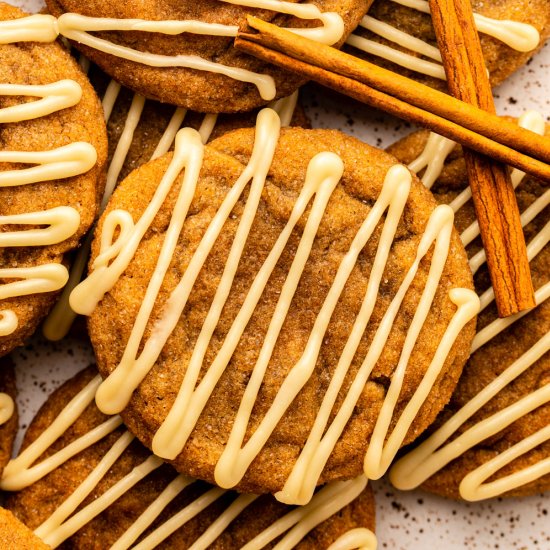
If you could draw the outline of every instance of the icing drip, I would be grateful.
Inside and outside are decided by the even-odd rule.
[[[448,464],[489,437],[507,428],[514,422],[539,407],[550,402],[550,386],[546,385],[534,391],[512,404],[475,424],[456,438],[449,441],[467,421],[494,397],[550,350],[550,333],[546,333],[542,338],[457,412],[425,441],[397,462],[390,472],[391,481],[397,488],[406,490],[417,487]],[[461,497],[467,500],[478,500],[494,497],[519,487],[550,473],[550,458],[545,458],[528,467],[488,483],[486,481],[512,461],[550,439],[550,428],[545,428],[525,438],[468,473],[461,482],[459,489]],[[443,150],[451,141],[431,133],[428,142],[421,156],[410,164],[411,169],[433,165],[431,180],[439,178],[446,156]],[[497,318],[477,333],[472,344],[473,354],[507,328],[531,312],[525,311],[504,319]],[[522,226],[526,226],[550,205],[550,189],[539,197],[521,214]],[[527,248],[530,261],[546,247],[550,238],[550,222],[531,240]],[[541,135],[545,132],[544,118],[534,112],[528,112],[519,119],[519,125]],[[471,199],[471,192],[468,187],[454,199],[450,206],[456,211]],[[479,225],[475,222],[460,236],[465,245],[473,241],[479,234]],[[536,291],[535,296],[537,307],[550,298],[550,281]],[[483,249],[471,258],[470,264],[474,273],[486,262],[485,253]],[[495,299],[492,286],[480,296],[481,309],[485,308]],[[525,174],[517,169],[511,175],[514,188],[519,185]]]
[[[293,262],[288,274],[226,447],[215,470],[217,483],[226,489],[238,483],[269,437],[281,417],[311,375],[331,316],[359,254],[387,209],[387,220],[362,309],[314,429],[308,451],[318,432],[322,434],[328,417],[374,306],[389,251],[408,196],[411,175],[403,166],[395,166],[389,171],[381,195],[359,231],[341,265],[312,331],[302,358],[290,372],[258,429],[241,450],[249,418],[274,347],[285,319],[329,199],[343,172],[342,159],[331,153],[321,153],[311,160],[304,185],[288,221],[253,282],[219,352],[197,386],[198,378],[206,351],[230,290],[259,202],[278,138],[279,120],[274,111],[265,108],[258,117],[254,148],[249,163],[218,209],[180,281],[170,295],[159,318],[154,322],[149,336],[142,345],[143,336],[193,196],[202,160],[202,144],[195,131],[183,130],[178,134],[173,158],[151,201],[136,224],[125,211],[114,210],[106,217],[101,236],[101,246],[90,276],[73,291],[70,304],[81,313],[90,314],[128,266],[140,242],[181,171],[185,167],[183,181],[166,235],[156,267],[119,365],[98,388],[96,401],[100,409],[108,414],[118,413],[126,406],[132,394],[152,367],[180,317],[196,279],[224,224],[246,186],[251,182],[248,198],[216,293],[192,354],[176,401],[153,440],[153,452],[164,458],[174,458],[183,448],[215,386],[228,364],[294,228],[312,199],[313,204]],[[301,489],[296,473],[278,497],[286,502],[307,503],[311,498],[320,473],[349,418],[372,369],[382,351],[402,301],[415,276],[422,258],[435,246],[431,268],[418,310],[410,329],[406,347],[374,438],[385,437],[410,355],[429,310],[446,261],[453,221],[453,211],[444,205],[434,211],[419,246],[418,255],[390,308],[362,369],[330,431],[331,438],[322,442],[326,456],[318,461],[316,468],[310,468],[306,457],[303,464],[311,473],[305,489]],[[364,467],[370,471],[373,461],[380,460],[375,470],[381,475],[406,436],[407,431],[435,380],[460,330],[476,313],[479,299],[471,291],[454,288],[450,299],[459,307],[443,338],[424,381],[392,436],[392,448],[384,450],[383,460],[378,455],[378,442],[373,446]],[[112,236],[118,227],[119,235],[115,243]]]
[[[442,80],[446,80],[445,72],[441,62],[441,56],[438,49],[430,44],[366,14],[359,26],[413,53],[407,53],[387,45],[353,34],[348,37],[347,44],[369,54],[379,57],[418,73],[433,77]],[[475,24],[479,32],[493,37],[515,50],[521,52],[529,52],[535,50],[540,42],[540,34],[534,26],[519,22],[507,20],[498,20],[474,13]],[[424,13],[430,14],[429,5],[426,0],[391,0],[394,2]],[[424,57],[437,62],[427,61]]]
[[[64,179],[82,174],[90,170],[96,163],[97,154],[93,146],[84,142],[77,142],[48,151],[29,152],[25,151],[0,151],[0,162],[31,164],[36,165],[29,168],[0,171],[0,187],[10,187],[28,185],[51,180]],[[61,206],[47,210],[28,213],[0,216],[0,226],[27,225],[47,227],[24,230],[0,232],[0,247],[44,246],[60,243],[75,234],[80,224],[80,213],[72,207]],[[82,89],[76,81],[62,80],[54,83],[43,85],[28,85],[0,84],[0,96],[39,97],[36,100],[0,109],[0,123],[13,123],[41,118],[78,104],[82,96]],[[50,292],[61,289],[68,280],[68,270],[58,263],[29,267],[0,268],[0,278],[19,280],[0,285],[0,300],[33,294]],[[18,328],[18,318],[12,310],[1,310],[0,315],[0,337],[11,334]],[[10,43],[19,36],[14,29],[19,19],[0,23],[6,27],[0,43]],[[30,30],[38,32],[35,26],[45,19],[50,21],[49,16],[30,16]],[[47,34],[38,33],[37,38],[48,38]]]
[[[332,544],[331,544],[327,550],[352,550],[356,549],[363,550],[376,550],[377,546],[377,541],[375,535],[370,530],[363,528],[356,528],[347,532],[340,537]]]
[[[0,426],[4,424],[12,417],[15,410],[15,405],[13,400],[11,396],[5,393],[0,392]]]
[[[17,316],[13,311],[9,310],[0,310],[0,336],[6,336],[13,333],[17,329],[18,325],[18,320]]]
[[[90,521],[109,508],[123,495],[161,465],[163,460],[151,455],[102,494],[83,507],[83,503],[126,450],[134,438],[129,432],[123,432],[88,476],[35,532],[45,542],[55,549]],[[32,484],[121,426],[120,418],[115,416],[108,419],[37,465],[30,467],[58,438],[62,436],[92,402],[100,381],[98,375],[75,395],[49,427],[17,458],[10,461],[3,473],[2,490],[19,490]],[[276,548],[290,550],[313,529],[356,499],[366,487],[367,478],[361,477],[351,481],[330,483],[316,493],[308,506],[294,509],[268,527],[243,548],[261,549],[274,539],[282,536]],[[180,474],[170,481],[154,500],[112,546],[111,550],[125,550],[131,547],[135,550],[153,549],[190,520],[228,492],[213,486],[166,520],[134,546],[135,543],[183,490],[196,481]],[[209,547],[257,496],[239,494],[194,543],[190,548],[203,549]],[[357,548],[375,549],[376,539],[370,531],[361,529],[350,533],[349,544],[357,540]],[[354,546],[335,546],[336,549],[355,548]]]
[[[168,56],[144,52],[119,45],[89,33],[101,31],[135,31],[173,35],[187,33],[210,36],[236,37],[238,26],[227,25],[190,20],[171,20],[159,21],[135,19],[121,19],[88,17],[73,13],[65,13],[58,18],[48,15],[34,15],[14,20],[0,22],[0,44],[18,41],[33,41],[50,42],[61,36],[114,56],[154,67],[182,67],[224,75],[232,79],[255,85],[262,99],[271,101],[276,95],[275,81],[271,76],[257,73],[241,68],[228,66],[193,55],[182,55]],[[277,0],[219,0],[223,2],[250,8],[263,9],[293,16],[302,20],[319,20],[322,26],[313,28],[296,28],[288,29],[293,32],[325,44],[333,44],[339,41],[345,32],[344,22],[339,14],[331,12],[322,12],[313,4],[288,2]],[[88,62],[84,57],[84,64]]]
[[[68,178],[82,174],[90,170],[95,165],[97,158],[96,150],[91,144],[84,142],[77,142],[48,151],[29,152],[25,151],[0,151],[0,162],[34,164],[39,165],[30,168],[4,171],[0,172],[0,187],[9,187],[32,184],[51,180]]]

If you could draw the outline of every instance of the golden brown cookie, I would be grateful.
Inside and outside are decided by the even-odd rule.
[[[344,176],[333,192],[267,367],[247,432],[249,437],[279,393],[284,378],[299,360],[343,258],[378,197],[389,169],[397,163],[393,157],[336,131],[283,129],[262,195],[228,298],[206,351],[199,378],[203,378],[221,346],[254,278],[286,224],[305,179],[309,162],[319,153],[333,152],[342,157]],[[359,255],[331,318],[313,371],[237,487],[246,492],[274,492],[282,488],[306,440],[364,298],[382,227],[381,222]],[[251,375],[304,228],[303,218],[293,231],[257,305],[182,452],[173,462],[177,470],[213,482],[215,467],[226,444],[237,411]],[[220,280],[245,202],[240,198],[200,272],[184,310],[155,364],[133,395],[122,416],[132,432],[148,447],[173,404]],[[181,175],[123,273],[90,316],[89,329],[102,376],[112,373],[121,359],[155,266],[181,181]],[[216,140],[205,148],[203,166],[190,210],[146,332],[147,338],[169,295],[181,279],[216,210],[249,161],[254,141],[253,130],[238,130]],[[419,273],[396,316],[386,345],[318,482],[356,477],[362,470],[364,455],[398,361],[430,267],[430,261],[420,261]],[[338,397],[338,408],[364,359],[381,319],[410,268],[436,202],[418,180],[414,179],[382,279],[371,321],[367,326]],[[456,308],[447,294],[451,288],[471,288],[471,274],[458,236],[453,230],[448,258],[431,308],[410,358],[392,424],[402,411],[422,379]],[[135,224],[143,213],[173,157],[169,154],[138,169],[119,185],[98,227],[91,262],[97,257],[104,223],[111,212],[129,211]],[[404,440],[411,442],[426,428],[449,398],[466,359],[474,329],[473,322],[468,324],[449,352],[434,386]]]
[[[449,404],[439,416],[433,428],[439,427],[520,358],[544,342],[550,332],[550,302],[546,300],[533,310],[490,339],[472,354],[465,367],[462,376]],[[459,485],[467,475],[548,425],[550,421],[550,404],[548,400],[527,414],[523,414],[515,421],[463,453],[433,475],[422,485],[425,489],[453,498],[460,498]],[[482,420],[496,414],[550,384],[550,353],[545,352],[522,373],[505,386],[472,417],[462,424],[451,440],[463,434]],[[460,146],[456,146],[445,164],[442,174],[432,188],[438,201],[449,204],[467,185],[467,176]],[[550,456],[550,442],[546,441],[520,456],[496,472],[487,482],[492,482],[531,467]],[[548,194],[548,184],[528,176],[518,186],[516,192],[520,211],[524,212]],[[388,149],[403,162],[409,163],[422,152],[429,133],[422,131],[410,135]],[[541,289],[550,282],[550,246],[542,240],[543,247],[530,262],[532,276],[535,289]],[[550,475],[546,474],[503,493],[503,496],[529,495],[550,489]],[[532,242],[536,236],[543,236],[545,226],[550,222],[550,208],[547,204],[524,229],[527,243]],[[471,201],[457,211],[457,228],[463,232],[476,219]],[[492,303],[478,317],[478,333],[497,319],[496,309]],[[481,296],[491,285],[486,267],[482,266],[475,276],[476,290]],[[479,237],[467,248],[470,258],[480,251],[481,243]],[[546,135],[550,135],[550,126],[546,125]]]
[[[24,489],[9,496],[8,507],[21,521],[34,530],[68,498],[112,448],[114,444],[127,430],[122,426],[60,465],[44,477]],[[77,549],[110,548],[178,475],[169,465],[162,465],[127,490],[101,513],[85,524],[63,543],[63,547]],[[184,549],[194,543],[239,495],[218,490],[201,482],[192,482],[172,500],[147,530],[137,539],[136,544],[203,494],[218,495],[203,511],[193,515],[170,536],[161,542],[156,548]],[[374,529],[374,502],[370,488],[363,491],[347,505],[310,531],[294,547],[304,549],[325,549],[346,531],[356,528]],[[289,512],[290,508],[278,503],[271,497],[264,496],[249,503],[213,542],[209,548],[240,548],[279,518]],[[98,374],[92,366],[77,375],[52,394],[32,422],[25,436],[23,447],[27,447],[48,427],[70,400]],[[135,440],[127,448],[93,489],[78,509],[81,510],[97,499],[135,468],[151,457],[151,453]],[[107,420],[92,402],[72,425],[40,459],[46,458]],[[248,496],[240,495],[241,501]]]
[[[498,21],[502,20],[506,25],[508,20],[531,25],[540,32],[540,41],[537,47],[528,51],[518,51],[500,40],[483,32],[480,33],[482,47],[492,86],[498,85],[520,67],[526,64],[544,43],[550,34],[550,4],[545,0],[473,0],[472,5],[475,13],[494,20],[498,27]],[[390,61],[385,52],[381,52],[382,56],[362,51],[362,44],[355,44],[359,47],[346,47],[347,51],[362,58],[436,88],[445,90],[446,86],[443,78],[430,75],[431,71],[443,74],[441,63],[434,59],[412,51],[381,35],[361,26],[354,31],[354,35],[373,41],[375,45],[368,45],[367,49],[382,47],[389,47],[398,52],[404,52],[416,58],[432,64],[425,74]],[[432,47],[438,45],[430,17],[427,13],[402,4],[397,0],[375,0],[369,11],[368,16],[422,41]],[[426,8],[428,3],[420,1],[419,5]]]
[[[0,215],[5,216],[43,211],[59,207],[71,207],[81,218],[71,236],[57,243],[43,246],[0,246],[0,269],[19,268],[65,263],[65,254],[75,248],[93,221],[97,207],[99,194],[102,190],[107,152],[107,139],[101,106],[92,87],[76,63],[59,44],[21,42],[0,46],[0,83],[5,84],[44,85],[67,79],[78,83],[82,90],[82,97],[77,104],[38,118],[17,122],[7,122],[0,125],[1,152],[48,151],[79,142],[91,144],[97,152],[97,161],[93,167],[81,175],[23,185],[0,187]],[[56,293],[48,292],[1,299],[0,310],[12,311],[17,317],[17,328],[0,338],[0,355],[4,355],[32,334],[53,303]],[[0,21],[24,17],[24,12],[0,2]],[[18,105],[38,98],[3,95],[0,99],[0,108]],[[29,165],[0,162],[0,171],[28,169]],[[2,223],[2,231],[20,231],[33,227]],[[2,285],[14,282],[15,277],[1,280]]]
[[[32,532],[32,531],[21,522],[9,511],[0,507],[0,547],[6,549],[29,550],[46,550],[51,547],[45,544],[37,537]]]
[[[116,80],[147,97],[202,112],[233,112],[248,111],[268,102],[261,98],[255,85],[247,83],[222,75],[195,69],[148,66],[105,54],[86,46],[75,44],[83,52]],[[109,1],[95,0],[83,3],[72,0],[49,0],[47,4],[51,13],[56,16],[69,12],[74,12],[87,16],[105,18],[132,18],[150,20],[191,20],[235,26],[243,25],[249,13],[283,26],[304,26],[319,25],[317,21],[311,23],[297,22],[290,17],[268,11],[242,7],[237,3],[226,3],[218,0],[182,1],[143,2],[135,0],[116,5]],[[232,46],[232,38],[188,33],[172,36],[157,33],[123,32],[99,32],[100,37],[121,45],[148,52],[166,56],[183,55],[197,56],[224,65],[258,73],[272,75],[275,80],[278,98],[288,96],[304,83],[303,79],[238,52]],[[355,27],[370,5],[370,0],[314,0],[313,4],[323,12],[336,12],[343,18],[345,29],[340,45]]]

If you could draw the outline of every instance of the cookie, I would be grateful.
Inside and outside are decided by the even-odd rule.
[[[2,230],[0,242],[0,356],[6,354],[32,334],[53,303],[56,293],[64,284],[67,278],[65,255],[75,248],[93,221],[104,182],[107,142],[102,110],[95,92],[76,63],[59,44],[16,42],[0,46],[0,128],[2,143],[0,154],[0,222]],[[25,13],[2,2],[0,6],[0,23],[24,17]]]
[[[446,90],[445,76],[430,15],[427,1],[409,2],[405,0],[375,0],[366,17],[347,42],[347,52],[441,90]],[[496,86],[521,67],[541,48],[550,34],[550,4],[545,0],[473,0],[472,4],[480,33],[481,43],[492,86]]]
[[[0,546],[3,548],[16,548],[19,550],[46,550],[50,547],[45,544],[37,537],[21,522],[9,511],[0,507]]]
[[[374,428],[379,445],[411,399],[429,367],[428,395],[415,398],[391,440],[396,448],[413,440],[430,424],[450,396],[467,356],[474,329],[471,275],[448,208],[437,209],[430,193],[389,155],[333,130],[282,129],[278,135],[276,113],[266,109],[260,113],[256,130],[245,129],[230,133],[204,147],[192,129],[178,135],[176,151],[139,168],[120,184],[98,226],[92,252],[92,273],[71,295],[71,305],[78,312],[90,315],[89,328],[100,372],[108,378],[97,394],[101,410],[121,413],[129,428],[142,442],[186,474],[251,493],[282,491],[290,475],[309,463],[307,452],[318,444],[313,433],[305,454],[301,452],[315,423],[315,433],[329,420],[333,441],[322,443],[328,454],[308,470],[307,486],[299,496],[292,481],[277,498],[306,503],[316,484],[359,476]],[[258,442],[235,477],[220,467],[223,462],[232,464],[228,440],[241,442],[232,430],[237,414],[248,440],[261,424],[267,440]],[[154,277],[161,283],[160,294],[148,289],[163,243],[178,243],[165,257],[167,268]],[[377,464],[379,449],[373,444],[369,456],[369,477],[383,475],[386,459]],[[345,404],[339,417],[319,415],[322,401],[330,413],[334,394],[338,411]],[[192,405],[183,414],[172,405],[186,375],[179,401]],[[181,162],[188,162],[186,174],[201,176],[187,181],[181,193]],[[382,230],[385,200],[391,203],[391,222]],[[131,355],[137,351],[147,348],[138,369]],[[112,228],[118,227],[120,238],[111,246]],[[438,244],[433,265],[431,242],[437,236]],[[251,412],[242,402],[245,391],[250,395]],[[435,293],[434,299],[422,291],[426,283]],[[427,309],[417,313],[421,293]],[[420,333],[411,355],[401,349],[411,346]],[[245,184],[255,173],[253,192]],[[174,419],[179,428],[178,438],[171,432]],[[145,324],[134,328],[138,314]],[[191,391],[201,380],[201,393]],[[138,226],[145,238],[136,237]],[[182,200],[191,200],[188,211]],[[346,344],[346,358],[339,361]],[[225,267],[231,250],[231,265]]]
[[[550,304],[547,299],[550,269],[550,193],[546,184],[531,177],[524,177],[516,191],[519,207],[527,223],[524,229],[530,257],[531,270],[538,306],[528,313],[504,320],[498,318],[490,289],[490,283],[479,238],[473,239],[475,214],[470,200],[457,211],[457,226],[468,246],[472,268],[476,271],[475,280],[484,308],[478,319],[478,332],[473,344],[473,351],[451,400],[434,425],[435,434],[399,462],[392,471],[392,479],[399,488],[410,488],[421,483],[424,489],[449,497],[476,500],[498,496],[516,496],[531,495],[550,489],[550,473],[544,463],[550,455],[550,440],[544,435],[550,420]],[[449,156],[441,175],[432,188],[439,202],[450,203],[467,187],[467,177],[461,150],[457,145]],[[420,154],[428,138],[427,132],[417,132],[389,149],[404,162],[410,162]],[[532,124],[531,130],[544,131],[543,119],[529,112],[522,122]],[[439,445],[448,453],[446,460],[433,454]],[[472,413],[468,414],[465,405],[471,406],[474,399],[480,402]],[[505,411],[510,412],[515,406],[517,415],[506,421]],[[454,451],[447,445],[454,440],[462,452]],[[454,429],[444,425],[452,416],[455,423]],[[483,427],[488,425],[490,418],[494,427],[483,433]],[[516,170],[513,176],[517,185],[520,175]],[[502,384],[501,388],[491,392],[491,386]],[[444,438],[433,448],[435,437]],[[550,135],[550,126],[546,125],[546,135]],[[518,452],[512,459],[511,452]]]
[[[282,26],[319,27],[319,18],[326,31],[319,30],[327,42],[341,45],[346,37],[356,26],[371,4],[370,0],[316,0],[307,5],[295,1],[282,6],[288,15],[271,11],[269,3],[258,1],[248,2],[216,0],[174,2],[167,0],[160,2],[141,2],[134,0],[116,5],[108,1],[96,0],[84,4],[71,0],[50,0],[46,3],[51,13],[58,17],[65,13],[75,12],[84,16],[97,18],[138,19],[149,21],[176,21],[196,24],[219,24],[214,37],[212,27],[202,30],[182,32],[172,36],[155,27],[148,28],[159,32],[113,31],[97,33],[98,37],[117,45],[158,56],[150,61],[158,66],[145,65],[143,55],[138,62],[98,50],[103,44],[85,45],[86,39],[80,32],[73,44],[116,80],[146,97],[201,112],[243,112],[264,105],[275,97],[281,98],[289,95],[305,82],[301,78],[238,52],[231,45],[237,28],[246,23],[246,16],[252,14]],[[65,18],[61,31],[66,36],[71,37],[76,25]],[[115,22],[114,29],[121,29],[121,24]],[[183,65],[178,67],[175,55]]]
[[[87,437],[98,426],[111,422],[111,426],[99,440],[86,442],[78,453],[65,458],[53,470],[9,496],[7,506],[22,521],[55,548],[58,544],[75,549],[110,548],[118,541],[118,549],[138,546],[176,549],[189,547],[195,542],[199,548],[241,548],[289,512],[289,508],[266,496],[240,495],[209,486],[178,474],[132,438],[116,418],[102,415],[92,401],[98,379],[96,370],[92,366],[78,374],[51,395],[32,422],[25,436],[22,448],[27,449],[39,436],[51,438],[52,422],[64,411],[70,416],[69,425],[50,447],[47,443],[36,452],[42,455],[38,462],[43,464],[56,453],[80,438]],[[350,531],[359,529],[364,541],[371,541],[375,538],[369,530],[374,530],[374,503],[371,489],[363,489],[367,480],[358,480],[351,483],[339,483],[323,488],[315,497],[325,502],[323,513],[316,518],[308,517],[309,525],[305,526],[306,513],[311,512],[311,506],[298,512],[299,517],[277,535],[283,548],[326,548]],[[79,510],[46,522],[75,492],[78,486],[85,481],[91,484],[90,490],[71,507]],[[167,486],[172,494],[147,521],[140,517],[151,504],[165,497]],[[101,477],[95,478],[92,471],[114,452],[117,456]],[[67,404],[75,398],[84,400],[81,413]],[[132,484],[119,491],[122,479],[130,474],[134,477]],[[297,523],[293,536],[299,528],[304,530],[291,540],[286,533]],[[227,525],[215,533],[215,522],[228,519]],[[117,493],[116,497],[106,502],[106,490]],[[18,477],[12,469],[3,484]],[[90,504],[100,507],[92,512]],[[168,531],[160,535],[161,527]],[[267,545],[256,543],[255,548]],[[197,507],[193,512],[189,505]],[[325,497],[330,491],[331,499]]]

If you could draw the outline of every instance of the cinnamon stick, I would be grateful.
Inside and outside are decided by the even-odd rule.
[[[251,41],[245,40],[244,35],[236,44],[240,49],[260,59],[274,64],[318,82],[326,86],[400,118],[420,125],[448,138],[532,175],[540,179],[550,181],[550,166],[460,125],[434,114],[352,79],[294,58]],[[529,132],[535,141],[538,135]],[[503,120],[496,116],[498,121]]]
[[[538,135],[494,114],[488,113],[477,107],[456,99],[444,93],[331,47],[316,42],[249,15],[248,24],[252,32],[240,31],[235,40],[235,46],[239,49],[266,60],[268,55],[273,63],[296,72],[296,67],[292,67],[294,60],[313,66],[309,74],[316,75],[314,79],[324,84],[322,75],[314,70],[318,68],[361,83],[411,105],[433,114],[533,158],[542,161],[538,166],[541,174],[549,174],[549,169],[539,165],[544,163],[550,163],[550,138]]]
[[[486,254],[499,315],[505,317],[536,306],[524,236],[514,190],[506,167],[465,147],[464,153],[474,205]],[[457,98],[482,109],[493,115],[496,111],[478,34],[475,25],[470,0],[429,0],[433,23],[443,59],[449,90]]]

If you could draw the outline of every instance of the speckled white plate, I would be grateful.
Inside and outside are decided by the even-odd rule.
[[[377,509],[377,525],[376,532],[380,548],[395,550],[422,550],[429,548],[450,550],[467,549],[550,549],[550,497],[542,495],[523,499],[500,499],[472,504],[454,502],[419,491],[406,493],[397,491],[384,481],[372,483],[376,491]],[[54,388],[93,361],[93,354],[89,345],[84,342],[69,338],[58,344],[51,344],[36,336],[28,346],[15,352],[13,357],[17,367],[18,401],[21,420],[21,435],[40,406]],[[314,127],[336,128],[378,147],[385,147],[414,129],[409,124],[341,98],[310,85],[305,88],[302,95]],[[495,93],[498,113],[519,116],[527,109],[535,109],[545,114],[547,118],[550,113],[550,42],[530,63],[497,89]],[[6,0],[29,11],[38,11],[42,5],[40,0]]]

